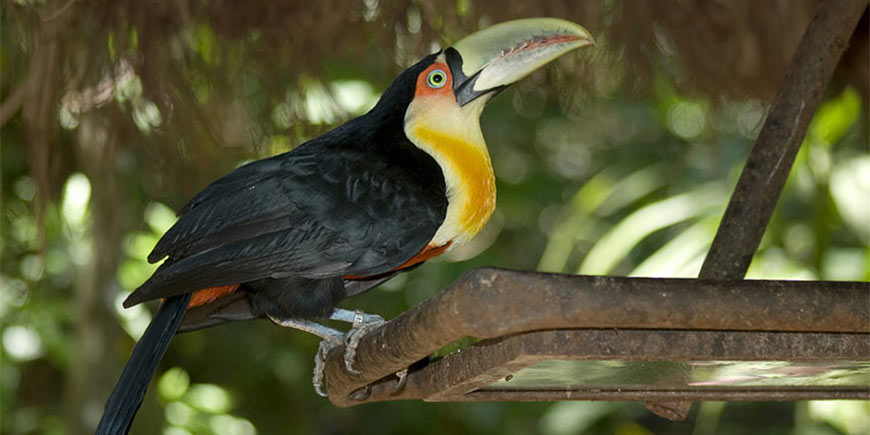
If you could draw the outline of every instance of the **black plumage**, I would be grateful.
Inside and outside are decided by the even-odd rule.
[[[413,97],[416,78],[435,58],[430,55],[398,77],[371,111],[287,153],[242,166],[214,182],[195,197],[182,210],[179,220],[160,240],[148,258],[152,263],[168,257],[155,273],[125,301],[125,306],[211,287],[238,284],[251,296],[251,307],[268,306],[263,299],[274,300],[276,306],[298,307],[274,313],[299,318],[327,314],[345,294],[334,289],[344,286],[343,276],[377,276],[390,272],[424,249],[443,221],[448,206],[443,175],[434,159],[411,143],[403,133],[404,112]],[[298,297],[321,302],[316,306],[283,302]],[[315,298],[313,293],[324,291],[333,297]],[[263,312],[251,312],[254,318]]]

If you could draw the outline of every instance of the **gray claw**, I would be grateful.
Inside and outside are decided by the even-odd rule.
[[[320,343],[314,358],[314,365],[312,381],[315,390],[317,394],[323,397],[328,397],[327,393],[323,391],[323,387],[325,375],[325,363],[328,352],[342,343],[341,336],[323,339]]]
[[[408,368],[406,368],[394,374],[399,378],[396,384],[393,388],[393,391],[399,391],[403,389],[407,381],[408,373]]]

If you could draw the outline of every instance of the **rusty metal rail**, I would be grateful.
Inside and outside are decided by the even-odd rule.
[[[365,368],[358,377],[344,370],[342,348],[335,348],[328,356],[326,371],[330,400],[338,406],[350,406],[361,403],[353,393],[422,359],[446,345],[465,337],[489,339],[531,331],[577,329],[728,331],[857,334],[870,341],[870,313],[870,283],[852,282],[770,281],[720,281],[685,279],[661,279],[563,275],[484,268],[471,271],[433,298],[399,316],[361,340],[356,365]],[[390,396],[392,400],[425,397],[429,395],[408,389]],[[766,358],[762,351],[752,359]]]
[[[860,361],[870,356],[870,336],[860,334],[654,330],[570,330],[536,331],[483,341],[419,368],[411,373],[400,398],[433,401],[484,401],[597,400],[666,400],[669,405],[676,400],[762,400],[839,399],[870,399],[870,387],[849,387],[751,388],[717,388],[691,389],[689,385],[629,386],[624,385],[607,387],[593,385],[558,389],[544,388],[511,387],[511,382],[505,382],[496,388],[486,387],[501,379],[511,379],[515,373],[543,361],[791,361]],[[367,402],[396,400],[395,379],[386,378],[372,384]]]

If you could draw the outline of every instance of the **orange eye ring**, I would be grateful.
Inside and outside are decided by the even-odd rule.
[[[438,89],[444,86],[447,82],[447,75],[443,70],[439,69],[435,69],[428,74],[426,82],[427,82],[428,86],[434,89]]]

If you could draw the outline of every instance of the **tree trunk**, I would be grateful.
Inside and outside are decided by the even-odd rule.
[[[91,184],[90,215],[88,238],[92,248],[90,262],[81,269],[80,279],[76,283],[75,305],[77,321],[74,342],[74,356],[69,370],[66,397],[66,421],[68,434],[92,434],[102,414],[104,402],[110,391],[117,375],[119,362],[109,356],[119,354],[113,348],[121,331],[113,312],[114,299],[119,289],[116,278],[117,269],[122,255],[121,246],[122,228],[119,214],[121,203],[114,163],[115,159],[116,140],[109,130],[105,121],[92,113],[82,115],[78,140],[79,160]]]

